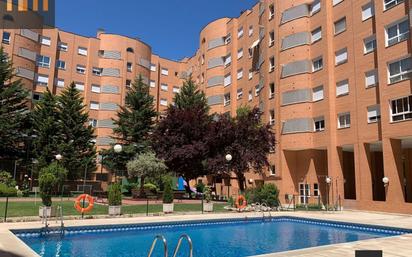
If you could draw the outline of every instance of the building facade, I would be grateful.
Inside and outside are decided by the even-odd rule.
[[[151,47],[137,39],[99,31],[94,39],[59,30],[58,28],[37,30],[2,30],[2,45],[13,61],[17,74],[31,91],[33,102],[39,100],[46,88],[57,94],[73,80],[83,93],[97,137],[96,143],[99,149],[110,147],[113,122],[118,106],[123,104],[130,83],[139,74],[150,86],[160,114],[171,104],[184,79],[191,75],[205,93],[212,112],[235,114],[237,108],[243,105],[258,106],[263,113],[264,120],[272,125],[278,143],[275,150],[269,157],[271,165],[264,174],[247,174],[247,185],[253,186],[265,183],[276,183],[280,190],[282,203],[288,204],[288,195],[296,195],[299,203],[308,204],[327,201],[331,204],[340,203],[346,208],[412,213],[412,87],[410,79],[412,75],[410,0],[262,0],[236,18],[222,18],[209,23],[200,32],[198,49],[194,56],[178,61],[168,60],[153,53]],[[219,195],[237,194],[236,179],[217,180],[216,190]],[[94,180],[109,181],[108,174],[99,170],[92,176]]]

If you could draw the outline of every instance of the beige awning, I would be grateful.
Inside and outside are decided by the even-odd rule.
[[[260,42],[260,39],[257,39],[251,46],[250,48],[252,49],[256,47],[256,45],[257,47]]]

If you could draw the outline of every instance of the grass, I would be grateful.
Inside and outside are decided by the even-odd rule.
[[[19,217],[38,216],[39,210],[40,205],[41,207],[41,202],[17,202],[9,201],[7,217]],[[81,215],[74,207],[74,201],[54,201],[52,205],[61,205],[65,216]],[[201,212],[201,204],[188,204],[174,203],[174,212]],[[146,213],[146,205],[123,205],[122,210],[123,214],[137,214]],[[100,205],[95,203],[93,210],[86,215],[108,215],[108,206]],[[157,213],[162,212],[162,204],[161,203],[157,204],[149,204],[149,213]],[[214,203],[214,212],[222,212],[227,211],[223,208],[227,204],[219,203]],[[0,202],[0,217],[3,219],[5,211],[5,202]]]

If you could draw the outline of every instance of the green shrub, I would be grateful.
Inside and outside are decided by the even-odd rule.
[[[196,189],[198,193],[204,193],[205,187],[206,187],[205,184],[204,184],[201,182],[196,185]]]
[[[117,183],[113,183],[115,184],[110,185],[108,189],[108,200],[109,206],[120,206],[122,203],[122,198],[121,185]]]
[[[233,197],[231,196],[227,201],[228,205],[232,207],[234,207],[234,205],[235,201]]]
[[[57,181],[56,176],[48,170],[44,169],[41,173],[39,177],[40,197],[41,195],[43,205],[48,207],[52,205],[52,198],[51,200],[53,190],[56,185]]]
[[[0,171],[0,184],[4,184],[9,187],[13,187],[13,189],[16,185],[16,183],[12,176],[9,172],[5,171]]]
[[[0,183],[0,197],[13,197],[17,196],[17,192],[16,188],[7,186],[6,184]]]
[[[149,192],[153,194],[156,194],[158,190],[158,187],[154,184],[150,183],[146,183],[145,185],[144,183],[144,189]]]
[[[163,199],[163,203],[167,204],[172,203],[174,198],[172,186],[172,180],[169,176],[165,176],[163,182],[164,186]]]
[[[246,200],[250,203],[258,203],[262,204],[264,203],[268,205],[270,207],[274,207],[279,205],[279,191],[276,185],[267,183],[269,184],[265,184],[261,187],[257,188],[246,189],[245,194]]]
[[[211,188],[208,186],[207,185],[204,189],[204,199],[207,203],[211,202],[212,198],[211,192]]]

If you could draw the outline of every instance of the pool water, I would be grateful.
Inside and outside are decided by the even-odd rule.
[[[155,235],[160,234],[164,235],[168,241],[169,255],[171,256],[179,238],[183,234],[189,235],[193,241],[194,257],[242,257],[334,244],[403,234],[409,232],[397,229],[379,228],[342,223],[333,223],[315,220],[281,217],[268,220],[257,219],[241,220],[230,220],[156,224],[115,227],[71,228],[67,230],[64,236],[56,234],[52,235],[40,235],[38,231],[14,231],[15,234],[41,256],[48,257],[57,256],[64,257],[68,256],[85,257],[146,257]],[[163,247],[160,239],[153,255],[159,257],[163,257]],[[188,257],[188,244],[183,240],[180,257]]]

